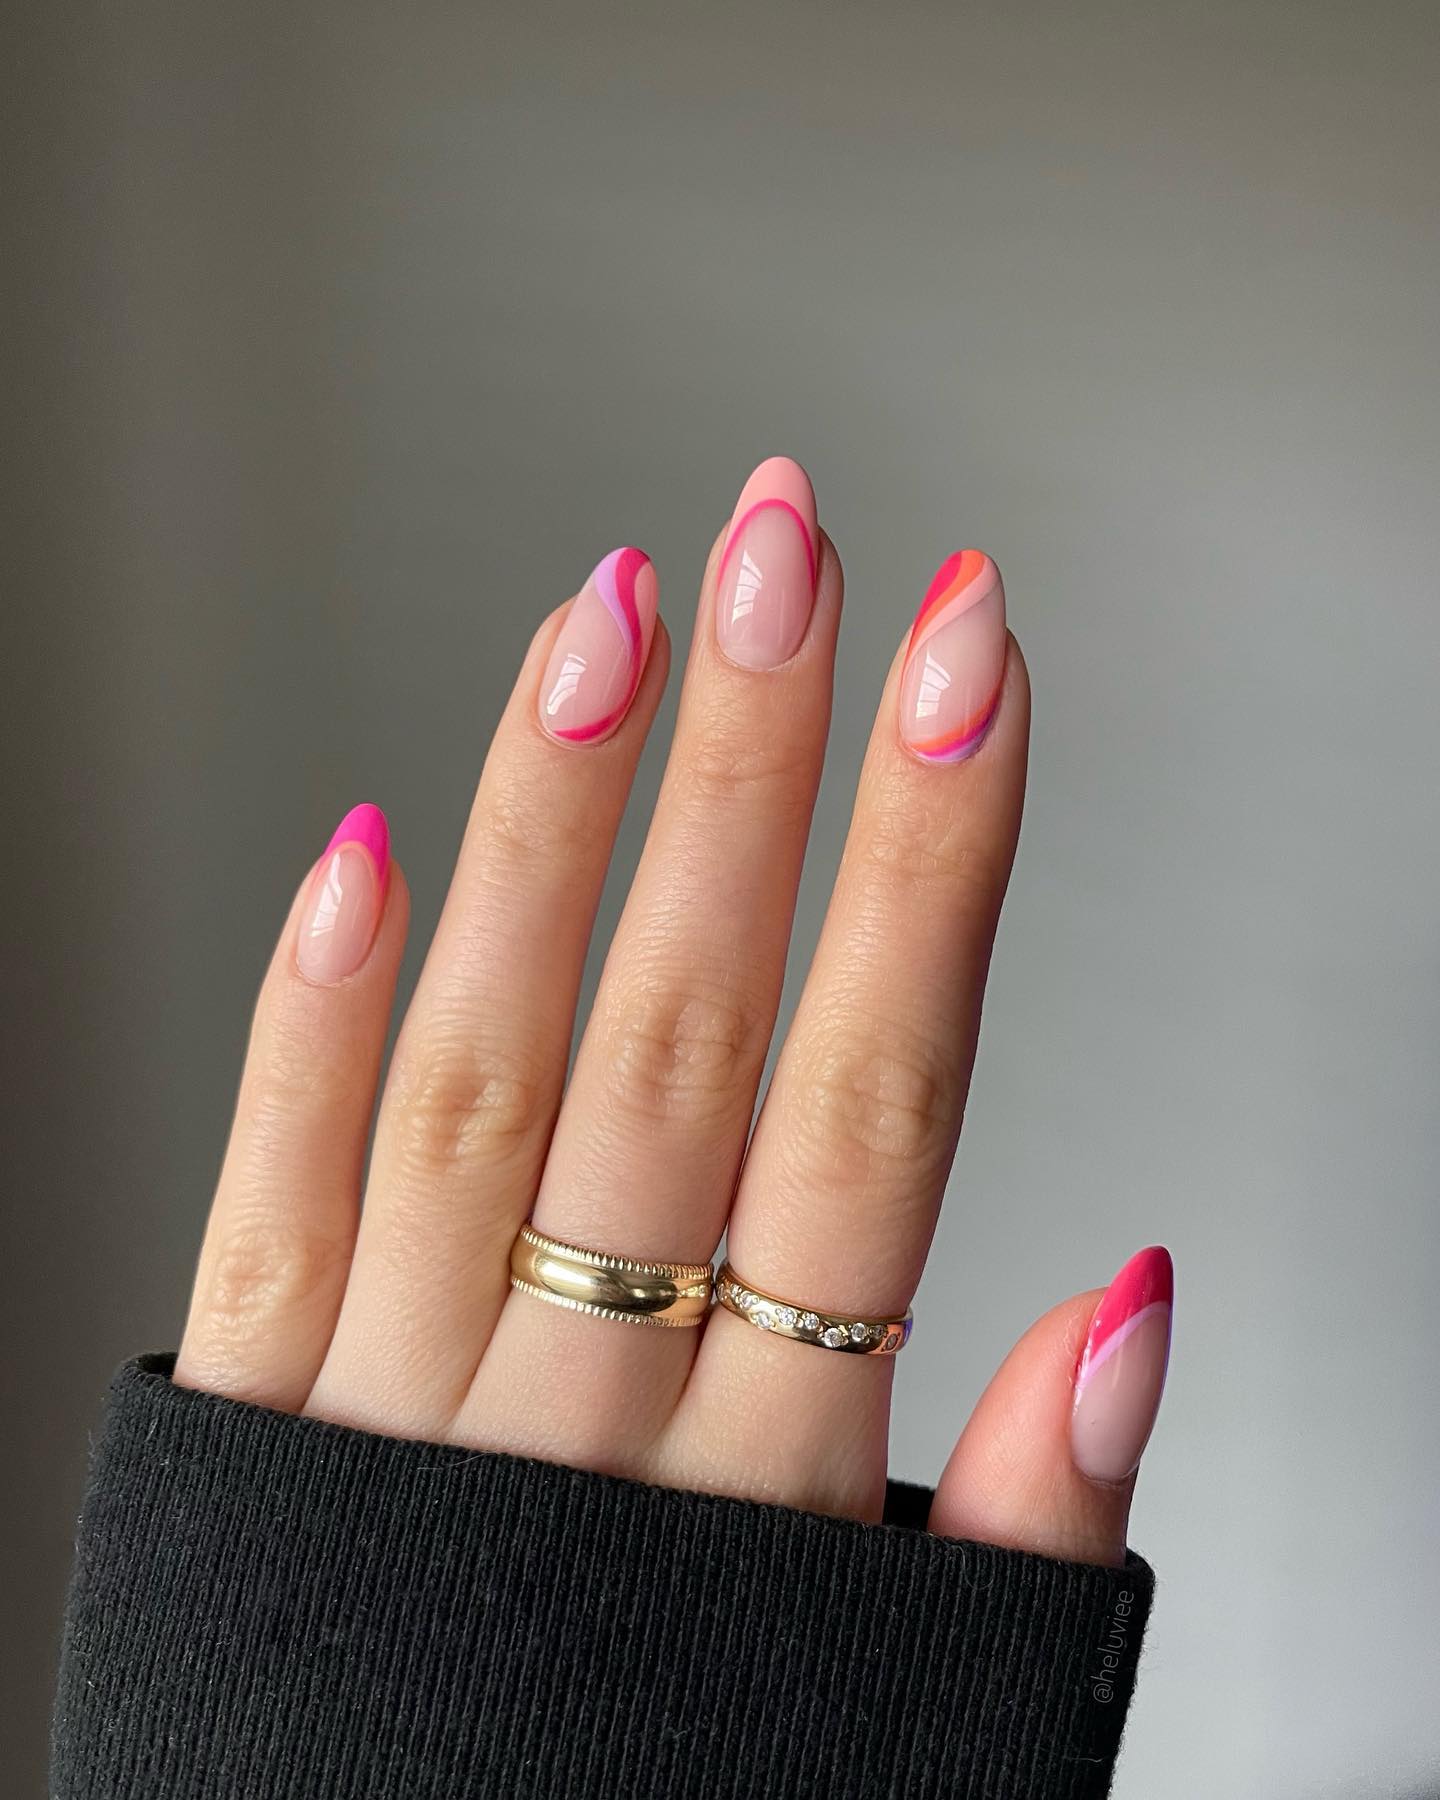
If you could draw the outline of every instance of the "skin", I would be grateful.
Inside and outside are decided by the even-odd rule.
[[[702,1331],[635,1329],[552,1308],[508,1288],[508,1248],[527,1216],[551,1236],[636,1258],[706,1262],[728,1227],[730,1257],[755,1285],[845,1313],[902,1313],[918,1286],[958,1137],[990,951],[1020,827],[1031,703],[1025,663],[1010,637],[993,723],[977,752],[957,764],[926,763],[904,746],[897,725],[903,647],[886,680],[824,931],[757,1127],[750,1129],[781,988],[806,835],[823,762],[843,580],[834,546],[821,534],[816,603],[798,650],[777,669],[745,669],[721,653],[714,618],[722,536],[710,554],[667,774],[567,1090],[563,1088],[581,973],[615,832],[669,670],[669,637],[658,623],[633,704],[604,742],[559,744],[540,727],[536,701],[567,607],[539,628],[489,750],[441,919],[382,1086],[382,1058],[409,913],[404,875],[392,861],[372,944],[356,971],[328,985],[305,978],[296,958],[316,871],[302,884],[264,981],[176,1372],[181,1383],[385,1433],[530,1455],[650,1481],[875,1520],[883,1499],[893,1358],[843,1357],[775,1339],[717,1307]],[[1069,1432],[1075,1366],[1100,1290],[1070,1298],[1035,1322],[1004,1362],[963,1430],[937,1488],[934,1531],[1104,1564],[1122,1561],[1133,1480],[1089,1481],[1073,1465]],[[364,1147],[377,1093],[381,1102],[367,1179]]]

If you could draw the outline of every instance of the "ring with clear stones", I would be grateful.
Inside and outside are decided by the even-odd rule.
[[[907,1343],[912,1329],[912,1315],[908,1310],[902,1318],[866,1319],[805,1306],[770,1294],[744,1281],[727,1260],[716,1279],[716,1297],[722,1307],[764,1332],[833,1351],[871,1356],[896,1354]]]

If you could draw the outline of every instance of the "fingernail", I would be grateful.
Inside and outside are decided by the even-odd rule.
[[[998,569],[989,555],[968,548],[947,558],[933,578],[912,627],[900,689],[900,730],[903,742],[919,757],[937,763],[957,763],[972,754],[981,744],[996,711],[1005,666],[1006,642],[1004,590]]]
[[[794,656],[805,636],[814,602],[818,562],[818,536],[814,492],[805,470],[792,459],[777,456],[762,463],[748,479],[738,499],[719,564],[715,629],[720,648],[729,660],[746,669],[768,671]]]
[[[301,925],[295,957],[301,974],[316,985],[334,985],[356,972],[368,956],[383,910],[389,871],[389,837],[387,819],[379,807],[366,803],[353,808],[341,822],[313,874],[308,906]]]
[[[1167,1249],[1157,1246],[1141,1250],[1122,1268],[1105,1293],[1093,1317],[1076,1373],[1071,1428],[1072,1457],[1078,1469],[1091,1480],[1118,1484],[1134,1472],[1151,1433],[1160,1404],[1168,1362],[1173,1304],[1173,1265]]]
[[[641,550],[627,547],[614,550],[599,563],[575,600],[556,640],[540,687],[539,723],[555,740],[572,744],[591,744],[608,737],[623,720],[638,687],[652,639],[657,610],[657,582],[651,561]]]

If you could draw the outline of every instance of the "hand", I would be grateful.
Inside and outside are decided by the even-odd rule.
[[[942,565],[883,692],[825,929],[758,1125],[750,1126],[775,1015],[828,722],[843,574],[799,465],[777,458],[758,468],[710,557],[666,780],[567,1090],[564,1079],[582,967],[614,835],[670,662],[653,568],[638,550],[614,552],[536,635],[486,761],[448,898],[383,1088],[362,1213],[363,1164],[409,908],[379,809],[356,807],[300,888],[265,980],[175,1377],[181,1383],[385,1433],[533,1456],[644,1480],[875,1520],[883,1502],[893,1356],[847,1354],[779,1338],[719,1306],[700,1330],[638,1327],[563,1309],[508,1286],[510,1248],[520,1226],[631,1259],[708,1263],[722,1236],[744,1282],[807,1308],[875,1318],[903,1315],[920,1278],[958,1137],[994,932],[1018,836],[1025,776],[1030,693],[993,562],[970,550]],[[1158,1407],[1169,1333],[1169,1257],[1155,1249],[1133,1259],[1107,1294],[1083,1292],[1043,1316],[1012,1351],[966,1425],[937,1489],[932,1530],[1094,1562],[1122,1561],[1134,1469]]]

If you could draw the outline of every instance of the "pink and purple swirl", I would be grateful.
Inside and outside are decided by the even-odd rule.
[[[541,717],[546,730],[563,743],[586,744],[601,740],[616,728],[633,701],[644,668],[655,611],[655,586],[649,558],[636,547],[622,547],[606,555],[592,572],[558,638],[542,688]]]

